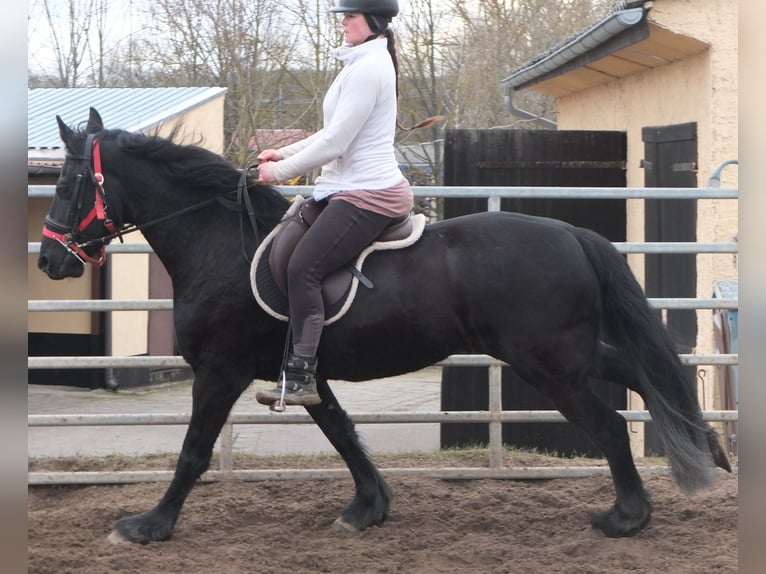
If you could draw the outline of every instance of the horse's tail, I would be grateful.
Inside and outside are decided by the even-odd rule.
[[[651,308],[639,284],[623,256],[604,238],[589,230],[577,228],[574,233],[586,254],[597,276],[600,286],[603,315],[604,341],[613,346],[626,364],[623,381],[616,381],[636,390],[644,400],[665,448],[674,479],[683,490],[691,492],[710,484],[713,479],[712,453],[716,464],[726,469],[728,462],[714,430],[704,421],[693,384],[688,378],[660,319]]]

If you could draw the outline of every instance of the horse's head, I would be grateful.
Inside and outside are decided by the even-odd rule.
[[[100,145],[97,134],[103,131],[103,123],[97,111],[91,107],[88,123],[84,131],[74,131],[57,116],[61,138],[65,145],[66,155],[50,210],[44,222],[38,267],[52,279],[62,279],[68,277],[80,277],[83,273],[87,262],[100,266],[105,262],[105,246],[108,241],[103,239],[116,231],[114,225],[107,215],[104,179],[101,169]]]
[[[45,219],[38,267],[52,279],[81,277],[88,262],[100,267],[106,260],[106,245],[114,238],[133,231],[151,229],[147,239],[157,254],[158,245],[178,244],[202,237],[201,228],[224,241],[223,234],[235,230],[247,215],[267,233],[279,222],[287,207],[286,199],[275,188],[250,181],[247,170],[240,172],[219,154],[195,145],[182,145],[174,142],[175,129],[168,138],[118,130],[106,130],[97,111],[92,108],[85,129],[72,130],[57,116],[60,134],[66,148],[66,155],[50,210]],[[254,235],[256,245],[262,232],[256,231]],[[244,241],[241,228],[239,241]]]

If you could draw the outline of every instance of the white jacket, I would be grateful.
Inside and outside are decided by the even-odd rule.
[[[394,154],[394,140],[397,113],[396,90],[396,77],[386,39],[375,39],[354,47],[344,46],[334,50],[333,55],[345,65],[328,90],[323,103],[323,129],[304,139],[279,150],[283,159],[275,163],[274,170],[276,181],[284,181],[309,172],[322,165],[321,176],[317,178],[313,197],[318,200],[342,190],[386,189],[399,183],[403,178]]]

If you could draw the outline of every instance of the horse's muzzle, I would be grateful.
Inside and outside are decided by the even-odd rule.
[[[77,278],[83,275],[85,268],[84,263],[78,258],[56,242],[46,238],[43,238],[37,264],[39,269],[52,279],[57,280],[68,278]]]

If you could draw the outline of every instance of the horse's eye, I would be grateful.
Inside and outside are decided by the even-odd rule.
[[[56,195],[63,199],[68,199],[71,195],[71,189],[69,185],[65,184],[57,184],[56,189]]]

